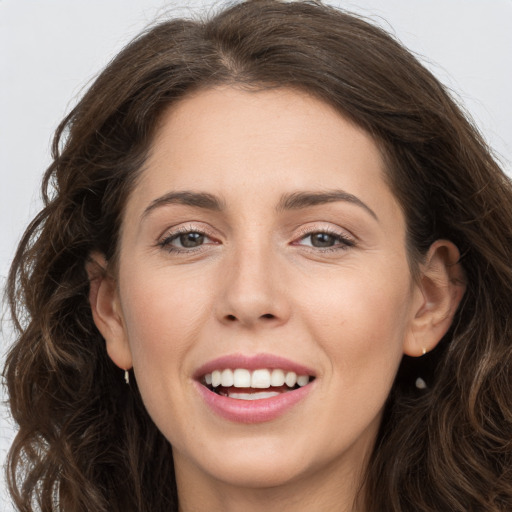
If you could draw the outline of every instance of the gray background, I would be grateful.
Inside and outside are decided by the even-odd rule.
[[[184,15],[203,6],[214,7],[222,5],[222,1],[199,0],[186,2],[150,0],[0,0],[0,285],[2,289],[15,246],[24,228],[39,208],[39,190],[41,175],[49,163],[50,138],[58,123],[74,104],[94,77],[131,38],[157,17],[167,15]],[[506,171],[512,176],[512,0],[362,0],[357,2],[329,1],[365,15],[392,32],[408,47],[421,57],[423,62],[448,86],[465,106],[501,160]],[[6,408],[0,408],[0,464],[4,461],[6,451],[14,433]],[[0,353],[4,354],[12,338],[9,322],[4,320],[0,342]],[[7,512],[12,509],[0,478],[0,510]]]

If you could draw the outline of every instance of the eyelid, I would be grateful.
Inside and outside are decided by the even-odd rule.
[[[171,236],[178,235],[183,233],[192,232],[196,232],[204,234],[210,236],[214,236],[212,229],[207,226],[204,222],[198,221],[186,221],[188,222],[183,222],[167,227],[158,237],[158,241],[163,240]]]
[[[204,244],[195,248],[182,248],[171,246],[171,242],[177,238],[182,234],[189,233],[198,233],[205,236],[216,244],[220,243],[212,233],[212,230],[205,228],[203,224],[200,228],[197,224],[179,224],[179,225],[170,227],[165,230],[163,234],[158,237],[156,245],[169,251],[171,247],[174,252],[183,253],[190,253],[196,251],[201,250]]]
[[[317,233],[324,233],[332,235],[340,238],[346,241],[350,241],[354,246],[358,239],[349,231],[345,229],[328,226],[311,225],[306,227],[302,227],[296,235],[294,235],[294,242],[300,240],[309,235]]]

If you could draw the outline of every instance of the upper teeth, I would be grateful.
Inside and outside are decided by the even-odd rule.
[[[272,386],[279,387],[285,384],[289,387],[294,387],[295,385],[304,386],[309,382],[309,375],[297,375],[294,371],[287,372],[280,369],[259,369],[252,371],[245,369],[225,369],[223,370],[216,370],[211,373],[206,374],[204,377],[206,384],[216,387],[221,386],[225,387],[250,388],[266,389]]]

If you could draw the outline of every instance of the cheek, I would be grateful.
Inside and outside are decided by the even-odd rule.
[[[207,286],[197,286],[197,279],[181,278],[175,273],[170,274],[168,268],[144,274],[140,271],[136,278],[132,275],[126,282],[125,288],[120,291],[124,299],[122,304],[128,343],[132,354],[135,375],[142,398],[148,412],[154,421],[170,441],[176,442],[193,434],[189,424],[184,431],[180,429],[181,423],[173,411],[186,411],[188,406],[184,392],[177,392],[187,380],[183,363],[200,338],[200,330],[205,318],[211,310],[209,306],[210,296]]]
[[[177,273],[170,274],[168,268],[129,279],[121,293],[124,298],[122,305],[128,339],[134,360],[134,366],[153,368],[168,366],[169,361],[180,359],[182,354],[187,351],[196,339],[203,317],[212,309],[208,306],[211,300],[208,286],[200,285],[201,281],[192,277],[182,277]]]
[[[351,269],[328,281],[329,293],[320,293],[318,287],[307,287],[303,289],[303,296],[307,298],[304,316],[308,324],[307,328],[328,357],[334,374],[344,382],[344,387],[355,388],[359,385],[379,381],[379,386],[391,385],[403,352],[403,343],[408,330],[410,318],[411,289],[409,276],[390,272],[374,272]],[[336,287],[331,283],[339,283]]]

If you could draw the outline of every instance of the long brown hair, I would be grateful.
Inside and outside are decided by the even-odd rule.
[[[8,475],[11,494],[19,510],[150,512],[178,509],[171,447],[149,418],[134,381],[126,387],[120,370],[108,359],[103,340],[93,322],[88,300],[89,281],[84,267],[92,251],[101,251],[110,262],[115,261],[123,206],[141,171],[160,115],[166,107],[196,89],[225,84],[248,88],[293,87],[312,93],[372,134],[387,161],[388,180],[406,215],[411,268],[437,238],[450,239],[460,247],[468,290],[450,331],[433,352],[419,359],[404,358],[391,393],[363,487],[368,511],[512,511],[512,185],[495,162],[480,135],[436,79],[392,37],[358,17],[314,1],[253,0],[234,4],[205,20],[167,20],[139,36],[112,61],[57,130],[53,145],[53,161],[43,180],[44,208],[29,226],[19,246],[8,278],[8,298],[19,337],[9,353],[5,370],[12,414],[20,428],[9,454]],[[418,390],[413,383],[418,374],[427,382],[427,390]]]

